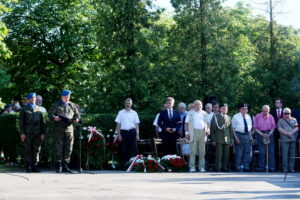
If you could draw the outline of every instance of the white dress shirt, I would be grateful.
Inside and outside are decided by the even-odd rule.
[[[212,119],[214,115],[214,113],[212,112],[208,114],[206,114],[206,121],[209,125],[210,124]]]
[[[236,132],[239,132],[244,133],[245,131],[244,121],[244,117],[243,117],[242,113],[238,112],[240,113],[235,114],[232,119],[232,126]],[[250,131],[251,133],[252,125],[252,121],[250,115],[246,114],[245,117],[247,124],[249,133]]]
[[[115,120],[116,123],[120,124],[120,129],[123,130],[128,130],[136,128],[136,124],[139,124],[140,122],[137,112],[131,109],[130,111],[126,111],[124,108],[123,110],[119,111],[117,116]]]
[[[158,127],[158,132],[162,132],[162,129],[158,126],[157,122],[158,124],[158,119],[160,115],[160,114],[159,112],[156,116],[155,121],[154,119],[153,125],[156,127]]]
[[[194,111],[192,115],[193,115],[194,127],[194,129],[205,129],[205,125],[206,121],[205,116],[207,115],[202,111],[198,112]],[[185,123],[189,123],[190,121],[190,116],[188,113],[185,120]]]

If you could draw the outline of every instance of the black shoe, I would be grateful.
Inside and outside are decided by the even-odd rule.
[[[31,171],[36,173],[40,173],[42,171],[38,169],[37,164],[37,163],[33,164],[31,167]]]
[[[62,167],[61,162],[57,162],[56,165],[56,173],[61,173],[62,171]]]
[[[257,168],[256,171],[259,172],[264,172],[266,170],[259,168]]]
[[[31,173],[32,171],[30,167],[25,167],[25,172],[27,173]]]
[[[31,173],[32,172],[31,167],[32,166],[28,163],[25,163],[25,172],[27,173]]]
[[[250,172],[250,169],[243,169],[244,172]]]
[[[62,164],[62,172],[69,173],[75,173],[73,171],[69,169],[67,164],[68,163],[64,162]]]
[[[227,169],[222,169],[222,172],[229,172],[229,170]]]

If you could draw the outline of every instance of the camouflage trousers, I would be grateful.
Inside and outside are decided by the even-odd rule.
[[[54,138],[56,154],[56,162],[61,162],[63,161],[69,163],[70,161],[71,156],[73,148],[74,136],[73,129],[68,128],[66,129],[59,128],[55,128],[54,133]]]
[[[24,145],[24,159],[25,163],[29,164],[33,164],[38,162],[39,160],[39,155],[41,148],[42,141],[41,139],[41,135],[39,134],[28,134],[27,133],[26,138]]]

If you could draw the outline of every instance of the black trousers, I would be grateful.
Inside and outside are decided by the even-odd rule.
[[[162,132],[162,141],[163,151],[164,155],[170,155],[177,154],[177,150],[176,145],[177,147],[177,141],[178,137],[179,137],[177,132],[174,133]]]
[[[125,169],[125,165],[129,160],[132,156],[133,157],[137,155],[136,137],[137,136],[136,129],[132,129],[127,131],[125,130],[121,130],[120,132],[122,137],[121,148],[121,168],[124,169]]]

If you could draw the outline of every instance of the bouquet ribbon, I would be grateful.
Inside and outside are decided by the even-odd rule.
[[[89,134],[88,142],[90,142],[90,141],[93,137],[95,134],[100,136],[100,137],[104,138],[104,136],[99,132],[98,132],[96,127],[89,126],[87,129],[89,132],[90,130],[90,136]]]

